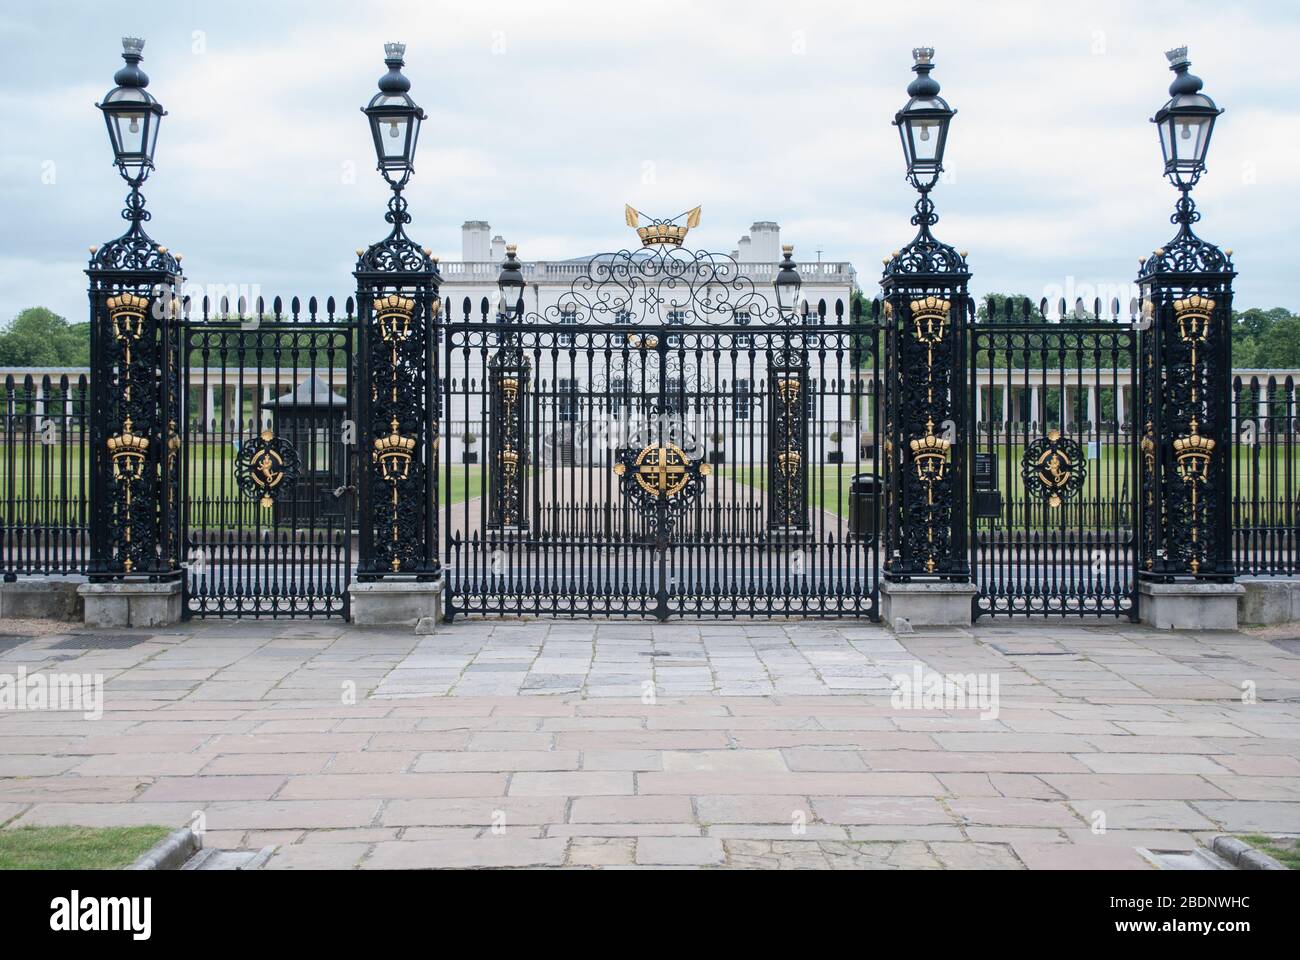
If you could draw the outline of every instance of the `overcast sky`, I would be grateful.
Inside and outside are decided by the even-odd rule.
[[[690,245],[728,251],[753,220],[777,220],[799,259],[850,260],[865,290],[875,290],[881,259],[910,238],[911,203],[892,116],[905,101],[913,45],[933,44],[943,94],[958,111],[949,141],[949,178],[936,191],[940,237],[970,252],[975,292],[1077,293],[1131,282],[1141,255],[1170,238],[1174,189],[1162,181],[1157,137],[1149,119],[1167,97],[1166,48],[1186,42],[1205,89],[1226,111],[1215,130],[1206,178],[1198,189],[1202,236],[1235,250],[1238,306],[1300,306],[1295,264],[1300,136],[1300,17],[1294,4],[1198,2],[945,3],[783,2],[470,2],[136,3],[6,3],[1,13],[0,194],[0,322],[37,303],[76,319],[84,318],[86,247],[120,234],[122,195],[100,113],[93,106],[112,85],[123,33],[143,36],[151,91],[166,107],[154,175],[145,187],[154,239],[184,254],[188,276],[198,284],[257,285],[264,294],[348,294],[355,248],[381,238],[387,189],[377,174],[362,107],[377,88],[384,40],[405,40],[413,96],[428,111],[410,198],[413,236],[445,259],[460,259],[460,223],[483,218],[530,258],[565,258],[627,245],[624,202],[656,216],[704,206]]]

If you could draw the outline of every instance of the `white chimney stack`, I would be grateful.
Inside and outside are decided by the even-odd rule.
[[[777,223],[769,221],[759,221],[752,224],[750,231],[750,236],[752,241],[751,252],[753,262],[764,263],[776,263],[781,260],[780,247],[780,229]]]
[[[502,235],[497,235],[492,238],[491,245],[491,259],[493,263],[499,263],[505,260],[505,250],[506,244]]]
[[[467,262],[488,262],[491,256],[490,241],[490,224],[485,221],[466,221],[462,227],[462,259]]]

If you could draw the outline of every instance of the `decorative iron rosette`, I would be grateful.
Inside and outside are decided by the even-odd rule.
[[[290,493],[302,476],[301,459],[295,446],[285,438],[276,436],[269,430],[264,430],[258,437],[245,441],[241,446],[234,465],[236,481],[242,493],[251,500],[256,500],[262,508],[269,508]]]
[[[1074,439],[1062,436],[1058,430],[1052,429],[1048,434],[1033,441],[1027,446],[1022,457],[1021,474],[1028,495],[1046,503],[1050,508],[1057,508],[1076,495],[1082,488],[1087,476],[1087,460],[1081,445]]]
[[[691,458],[674,442],[649,444],[641,449],[627,448],[618,451],[613,469],[618,476],[621,492],[630,499],[641,516],[652,523],[660,516],[661,506],[665,511],[665,523],[670,529],[676,516],[703,491],[705,478],[712,472],[709,465]]]

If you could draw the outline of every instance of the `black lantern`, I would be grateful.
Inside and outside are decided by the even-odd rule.
[[[940,84],[929,75],[933,68],[934,49],[930,47],[913,48],[915,78],[906,89],[911,98],[896,115],[894,123],[898,128],[907,163],[907,176],[917,190],[927,190],[934,185],[943,169],[943,158],[950,120],[956,113],[939,94]]]
[[[521,310],[525,284],[521,270],[521,265],[516,256],[517,246],[509,243],[506,247],[506,258],[502,265],[498,280],[500,295],[500,311],[505,320],[512,321],[517,318]]]
[[[783,245],[783,256],[774,284],[778,307],[783,318],[791,319],[798,308],[802,282],[801,277],[792,258],[793,245]]]
[[[409,96],[410,82],[401,72],[404,61],[405,43],[385,43],[385,62],[390,70],[378,81],[379,91],[363,110],[369,119],[378,162],[378,169],[396,190],[405,184],[413,172],[413,163],[420,125],[426,114]]]
[[[97,106],[104,114],[117,165],[124,179],[137,185],[143,182],[154,167],[153,160],[160,121],[167,111],[145,90],[150,80],[140,66],[145,40],[126,36],[122,40],[124,65],[114,76],[115,86]]]
[[[1216,118],[1223,112],[1208,96],[1201,93],[1202,80],[1189,72],[1190,62],[1186,45],[1166,52],[1175,77],[1169,88],[1170,99],[1151,120],[1157,124],[1165,163],[1165,173],[1176,186],[1185,191],[1193,187],[1205,169],[1205,159]]]

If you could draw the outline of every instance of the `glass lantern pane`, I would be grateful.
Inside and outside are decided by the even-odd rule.
[[[1162,152],[1164,159],[1167,164],[1175,159],[1176,153],[1173,145],[1174,133],[1174,123],[1171,117],[1157,125],[1160,138]]]
[[[380,125],[381,141],[385,159],[390,160],[400,160],[406,156],[407,140],[409,121],[407,117],[386,117],[381,119]]]
[[[147,132],[146,153],[147,158],[151,160],[155,153],[157,139],[160,126],[161,117],[150,114],[147,119]]]
[[[145,136],[148,125],[148,119],[144,111],[139,112],[117,113],[113,117],[118,149],[121,154],[140,155],[144,152]]]
[[[1209,127],[1208,117],[1180,118],[1177,128],[1179,159],[1183,161],[1198,162],[1203,160],[1206,137]]]
[[[912,139],[915,162],[932,162],[936,159],[939,142],[939,121],[931,119],[918,119],[908,121],[912,131]]]

